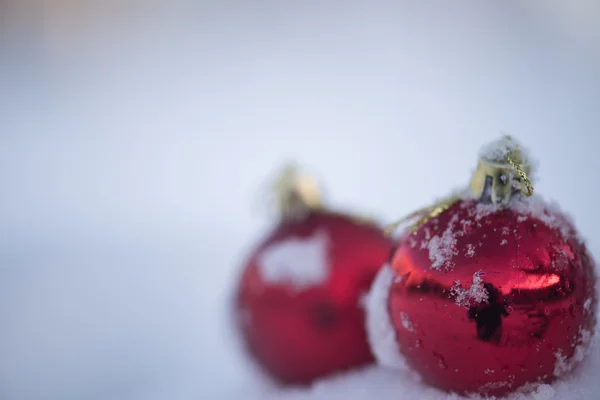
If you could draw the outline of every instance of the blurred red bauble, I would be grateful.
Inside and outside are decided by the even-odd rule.
[[[529,384],[548,383],[570,372],[583,358],[595,330],[596,318],[595,266],[574,228],[558,210],[533,194],[526,175],[510,170],[516,165],[525,173],[524,165],[508,163],[501,165],[507,154],[519,154],[509,146],[504,150],[482,159],[469,193],[428,209],[420,221],[401,237],[398,249],[375,283],[370,297],[378,297],[381,304],[370,305],[369,319],[386,317],[393,343],[377,342],[377,328],[368,327],[377,358],[391,358],[386,352],[396,352],[395,356],[417,372],[425,382],[444,390],[464,394],[505,395]]]
[[[376,225],[347,216],[322,210],[312,198],[306,186],[288,188],[284,193],[297,190],[293,196],[282,201],[282,220],[249,257],[238,286],[236,305],[239,327],[248,349],[258,364],[279,382],[287,384],[304,384],[336,372],[374,362],[366,337],[362,296],[367,293],[377,272],[387,260],[392,250],[392,243]]]

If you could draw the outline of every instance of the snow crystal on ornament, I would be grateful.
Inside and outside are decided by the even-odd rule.
[[[328,255],[329,236],[322,230],[306,238],[291,238],[271,245],[260,254],[258,258],[259,271],[263,279],[268,282],[289,283],[298,290],[305,289],[320,284],[326,280],[329,272]]]
[[[409,331],[414,333],[416,332],[414,326],[410,317],[407,313],[402,312],[400,315],[402,326]]]
[[[469,258],[470,258],[474,257],[475,253],[475,247],[474,245],[469,243],[466,246],[465,256]]]
[[[387,263],[381,269],[375,279],[366,300],[366,325],[368,336],[368,340],[374,355],[379,364],[389,367],[407,369],[406,362],[401,355],[395,332],[388,311],[388,298],[390,289],[396,277],[394,272]]]
[[[483,280],[481,277],[481,271],[478,271],[473,274],[473,279],[469,288],[465,289],[461,286],[461,282],[457,279],[451,289],[451,296],[454,296],[456,304],[462,307],[468,308],[476,304],[488,302],[488,293],[483,284]]]
[[[467,232],[468,228],[472,227],[473,221],[466,219],[464,219],[460,221],[460,222],[462,226],[462,230],[463,232]]]
[[[429,252],[429,258],[432,262],[431,267],[432,269],[441,270],[443,269],[450,270],[454,267],[454,263],[451,261],[452,257],[458,254],[456,247],[457,239],[454,230],[455,226],[458,221],[458,214],[455,214],[450,220],[445,230],[440,237],[437,235],[431,238],[428,246]]]

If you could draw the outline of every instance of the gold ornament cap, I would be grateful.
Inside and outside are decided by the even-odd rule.
[[[470,185],[470,191],[475,198],[485,202],[507,206],[514,194],[520,193],[530,197],[533,193],[533,187],[529,178],[532,168],[531,163],[519,146],[509,135],[504,137],[484,147],[481,151],[477,167],[472,177]]]
[[[297,166],[291,164],[283,168],[273,185],[273,190],[277,198],[279,214],[282,219],[287,220],[301,219],[311,211],[324,209],[318,182],[315,178],[306,173],[301,172]]]

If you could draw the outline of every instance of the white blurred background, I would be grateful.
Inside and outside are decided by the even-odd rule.
[[[600,157],[600,3],[595,0],[475,2],[338,2],[226,1],[222,2],[36,1],[2,0],[0,4],[0,394],[2,400],[206,399],[237,398],[258,385],[227,323],[227,304],[244,257],[274,220],[262,204],[266,180],[288,160],[296,160],[321,177],[331,206],[375,215],[389,222],[467,182],[481,145],[508,132],[529,147],[540,164],[538,192],[559,202],[573,217],[596,257],[600,257],[600,216],[598,212]]]

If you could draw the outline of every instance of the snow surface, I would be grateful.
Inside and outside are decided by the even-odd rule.
[[[395,279],[402,279],[399,277],[394,278],[394,273],[387,264],[382,267],[373,283],[370,291],[365,300],[366,314],[366,326],[368,335],[368,339],[374,355],[380,364],[389,367],[402,369],[406,369],[406,363],[399,350],[399,345],[396,340],[394,328],[389,317],[387,302],[388,298],[389,290]],[[408,315],[404,315],[402,319],[407,329],[414,329]]]
[[[272,386],[247,358],[230,324],[232,293],[240,268],[253,244],[269,231],[272,221],[254,207],[268,177],[293,158],[321,176],[331,205],[393,221],[468,180],[480,146],[506,132],[529,146],[540,161],[540,180],[535,189],[571,212],[593,255],[600,255],[597,173],[600,167],[597,106],[600,102],[597,72],[600,68],[598,2],[589,0],[451,3],[397,2],[205,2],[174,0],[136,15],[133,5],[120,17],[80,15],[77,2],[47,2],[43,11],[33,13],[31,24],[18,25],[34,1],[0,23],[0,364],[1,400],[298,400],[444,400],[457,399],[410,379],[410,373],[374,366],[320,381],[307,388],[283,389]],[[511,400],[596,400],[600,391],[600,352],[597,345],[570,378],[539,389],[535,396],[512,396]],[[54,4],[70,8],[60,13],[51,11]]]
[[[275,243],[264,250],[258,255],[258,268],[263,279],[268,282],[287,283],[298,290],[306,289],[320,284],[326,280],[329,275],[329,262],[328,255],[330,242],[327,232],[318,229],[312,236],[299,238],[291,238]]]

